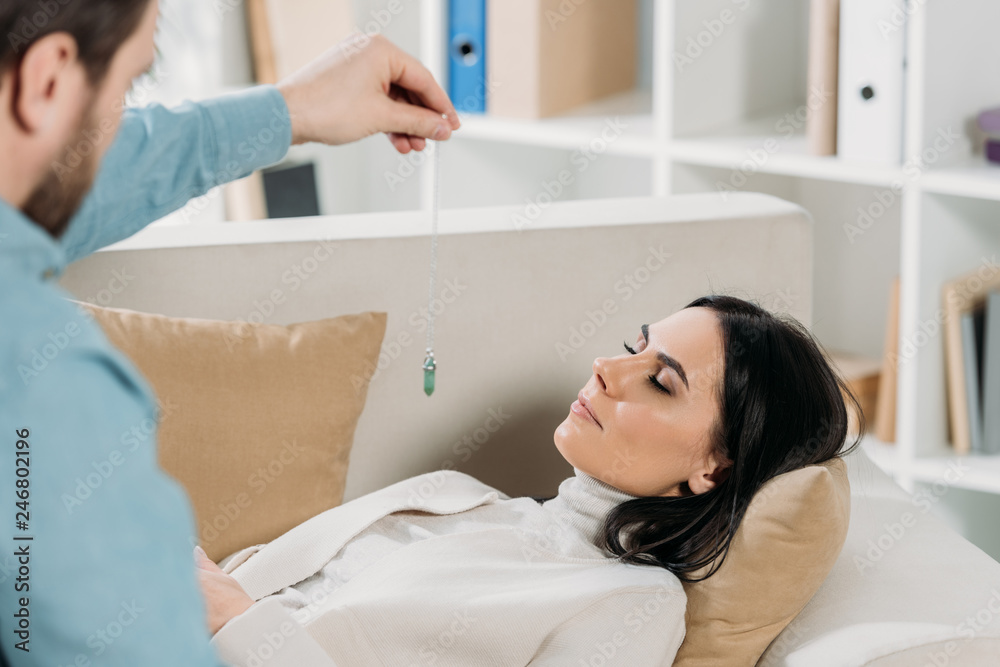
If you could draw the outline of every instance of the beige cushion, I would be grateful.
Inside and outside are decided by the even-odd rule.
[[[687,633],[674,662],[674,667],[751,667],[772,641],[811,599],[834,565],[847,535],[850,513],[850,487],[844,461],[835,459],[823,465],[814,465],[778,476],[765,484],[754,498],[733,540],[728,554],[719,570],[705,581],[684,585],[688,598],[686,614]]]
[[[162,468],[180,482],[188,492],[196,514],[199,544],[216,560],[249,545],[268,542],[308,518],[341,503],[355,427],[365,403],[368,377],[378,357],[386,325],[386,314],[369,312],[286,326],[169,317],[79,303],[93,314],[112,344],[132,360],[156,392],[160,404],[159,459]]]

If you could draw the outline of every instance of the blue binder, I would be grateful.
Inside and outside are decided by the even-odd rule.
[[[448,35],[449,95],[458,112],[486,112],[486,77],[485,56],[486,0],[450,0],[448,11]]]

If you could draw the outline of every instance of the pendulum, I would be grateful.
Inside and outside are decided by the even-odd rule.
[[[440,159],[441,141],[433,141],[433,153],[430,157],[433,163],[432,184],[431,221],[431,251],[427,322],[428,320],[426,356],[422,366],[424,373],[424,392],[429,397],[434,392],[435,384],[436,363],[433,350],[434,336],[434,298],[437,261],[437,230],[439,201]]]

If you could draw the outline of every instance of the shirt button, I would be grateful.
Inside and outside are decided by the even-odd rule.
[[[51,279],[55,274],[55,270],[52,268],[46,268],[42,274],[42,278],[45,280]]]

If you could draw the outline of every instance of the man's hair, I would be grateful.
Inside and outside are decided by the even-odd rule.
[[[137,28],[144,12],[151,0],[1,0],[0,10],[0,74],[12,66],[18,66],[30,46],[47,35],[59,32],[66,32],[75,39],[78,49],[78,59],[84,67],[91,85],[96,85],[102,81],[115,53]]]

